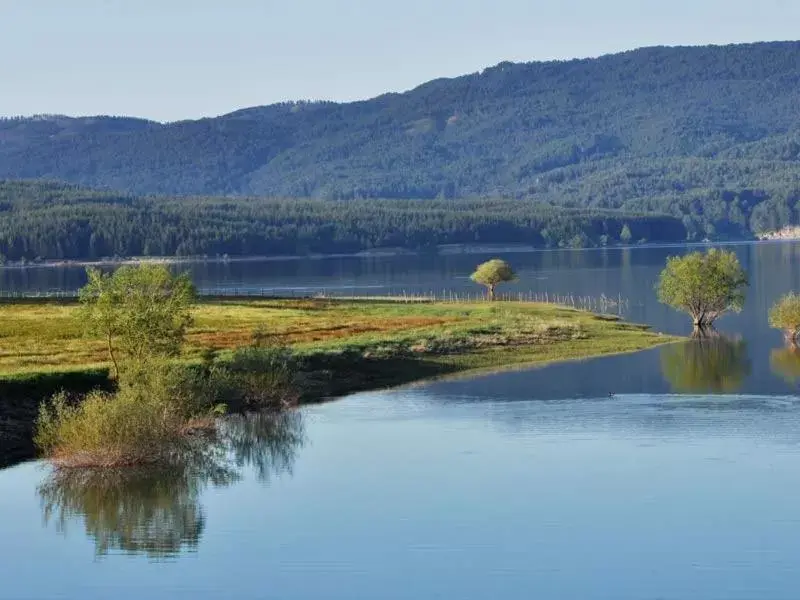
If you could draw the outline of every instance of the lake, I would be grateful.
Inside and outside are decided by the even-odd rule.
[[[127,472],[54,477],[45,465],[33,461],[0,471],[0,598],[344,598],[771,599],[795,599],[800,588],[800,422],[800,357],[782,350],[780,334],[767,328],[766,310],[783,292],[800,288],[800,243],[733,245],[753,282],[744,312],[720,320],[721,338],[699,344],[678,344],[634,354],[431,382],[389,391],[366,393],[285,415],[277,422],[249,423],[222,456],[165,473]],[[380,294],[475,290],[466,277],[487,254],[251,262],[191,265],[198,285]],[[684,250],[670,247],[498,254],[515,264],[522,278],[512,291],[625,298],[625,317],[671,333],[689,333],[689,320],[656,303],[653,286],[667,256]],[[5,285],[51,287],[79,285],[80,272],[4,270]]]

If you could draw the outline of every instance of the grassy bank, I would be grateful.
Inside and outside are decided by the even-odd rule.
[[[474,369],[492,368],[527,363],[533,364],[643,349],[672,340],[641,326],[549,304],[509,302],[485,303],[406,303],[387,300],[322,300],[208,299],[196,306],[194,324],[189,332],[183,360],[197,362],[211,351],[222,357],[234,349],[256,343],[287,345],[298,358],[298,380],[302,399],[307,402],[361,390],[377,388]],[[39,402],[59,389],[78,392],[108,384],[104,340],[85,338],[75,317],[76,303],[32,300],[0,304],[0,464],[31,455],[30,430]]]

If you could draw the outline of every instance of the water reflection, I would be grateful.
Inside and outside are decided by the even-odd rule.
[[[662,374],[674,393],[734,393],[741,389],[751,370],[751,364],[747,351],[746,343],[742,340],[732,340],[720,335],[712,337],[707,337],[665,347],[661,353],[661,368]]]
[[[116,551],[133,554],[142,554],[153,560],[169,559],[197,549],[205,527],[205,514],[199,498],[206,487],[227,487],[241,479],[245,468],[253,468],[260,481],[267,482],[275,475],[291,471],[298,451],[305,439],[301,412],[289,411],[282,413],[258,413],[229,417],[214,442],[194,448],[168,467],[121,469],[73,469],[54,471],[38,488],[45,524],[55,523],[57,532],[67,535],[69,522],[82,521],[86,535],[94,541],[96,553],[100,556]]]
[[[232,416],[227,420],[224,432],[233,463],[239,468],[250,467],[254,470],[259,480],[266,483],[276,474],[285,473],[291,475],[298,451],[302,446],[305,438],[301,411],[286,411],[276,415],[272,413],[252,413]]]
[[[773,373],[779,376],[790,385],[795,385],[800,383],[800,349],[796,348],[783,348],[771,350],[770,358],[770,367]]]
[[[103,556],[113,550],[129,553],[142,553],[153,559],[165,558],[196,549],[205,526],[205,518],[198,500],[201,491],[213,477],[188,470],[174,469],[130,469],[126,470],[73,470],[57,472],[39,487],[45,522],[55,521],[58,532],[66,534],[69,520],[82,518],[87,536],[94,540],[96,553]],[[224,476],[217,484],[227,484],[231,480]]]

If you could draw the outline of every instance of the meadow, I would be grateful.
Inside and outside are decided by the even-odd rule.
[[[188,332],[183,359],[196,361],[209,352],[222,353],[247,345],[283,345],[300,356],[314,358],[344,355],[376,359],[407,356],[443,361],[456,358],[466,368],[525,362],[542,362],[641,349],[670,340],[644,326],[627,323],[610,316],[598,315],[550,304],[526,302],[403,302],[390,299],[371,300],[222,298],[201,300],[194,309],[194,323]],[[26,300],[0,304],[0,378],[17,378],[30,375],[103,369],[108,367],[105,340],[85,336],[76,314],[78,305],[72,301]]]
[[[317,402],[354,392],[375,389],[480,370],[493,370],[639,350],[674,341],[673,337],[651,332],[648,327],[624,322],[613,316],[600,315],[553,304],[515,301],[481,302],[431,302],[388,299],[320,299],[204,298],[194,307],[194,322],[189,330],[180,361],[200,365],[209,360],[225,361],[239,348],[254,346],[283,348],[292,355],[292,379],[299,402]],[[0,467],[34,456],[33,427],[41,402],[62,390],[77,398],[97,389],[113,391],[105,340],[84,336],[75,300],[29,300],[8,301],[0,306]]]

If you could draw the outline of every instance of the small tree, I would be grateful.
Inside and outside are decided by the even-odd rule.
[[[619,238],[623,244],[630,244],[633,236],[629,226],[626,222],[622,228]]]
[[[672,257],[668,259],[666,268],[662,271],[657,288],[658,297],[661,302],[679,310],[687,312],[692,318],[696,334],[701,334],[713,327],[714,321],[726,312],[739,312],[743,308],[745,297],[744,291],[748,284],[747,277],[736,256],[733,252],[712,249],[705,253],[695,252],[682,257]]]
[[[173,276],[166,267],[159,265],[122,266],[112,274],[105,274],[96,269],[87,269],[88,283],[80,292],[81,309],[80,317],[89,334],[102,336],[106,342],[109,358],[113,364],[115,377],[119,376],[119,364],[116,350],[120,350],[127,358],[140,361],[155,356],[167,357],[176,355],[180,350],[186,331],[192,320],[190,311],[195,297],[195,291],[187,275]]]
[[[517,277],[511,266],[507,262],[500,259],[493,259],[479,265],[476,270],[471,276],[471,280],[486,287],[489,300],[494,300],[496,287],[499,283],[516,281]]]
[[[800,296],[792,292],[782,297],[771,309],[769,313],[769,323],[772,327],[783,331],[787,344],[793,347],[797,347],[798,336],[800,333]]]

